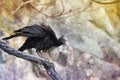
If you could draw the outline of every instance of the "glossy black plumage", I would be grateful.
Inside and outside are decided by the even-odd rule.
[[[43,51],[43,52],[48,50],[53,47],[57,47],[61,45],[65,44],[66,41],[65,40],[62,35],[58,40],[54,32],[50,27],[50,26],[45,25],[41,24],[43,25],[38,26],[40,25],[34,25],[28,26],[18,30],[14,31],[14,34],[8,37],[4,38],[3,39],[3,40],[7,40],[13,38],[13,37],[22,36],[26,36],[27,38],[23,45],[19,48],[20,51],[24,51],[26,49],[36,48],[36,51]]]

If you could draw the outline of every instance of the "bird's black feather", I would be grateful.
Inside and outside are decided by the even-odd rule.
[[[62,37],[61,36],[58,40],[54,32],[50,26],[46,25],[41,24],[43,25],[38,26],[40,25],[34,25],[28,26],[18,30],[15,30],[13,35],[9,36],[10,37],[2,38],[5,40],[10,39],[14,37],[20,36],[24,36],[28,37],[24,43],[18,50],[23,51],[27,49],[35,48],[37,52],[38,51],[46,51],[53,47],[57,47],[63,44],[65,44],[65,39]]]
[[[12,35],[8,37],[3,38],[3,40],[7,40],[12,38],[15,37],[22,35],[19,33],[16,34]]]

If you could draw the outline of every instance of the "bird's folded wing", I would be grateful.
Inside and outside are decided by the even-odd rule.
[[[14,31],[15,34],[20,33],[21,33],[21,37],[22,36],[34,37],[37,36],[41,37],[45,36],[46,32],[43,28],[38,25],[30,25],[32,26],[28,26],[21,29],[17,30]]]
[[[49,25],[46,25],[42,24],[43,27],[41,28],[44,29],[47,33],[53,40],[57,40],[57,38],[55,33]]]

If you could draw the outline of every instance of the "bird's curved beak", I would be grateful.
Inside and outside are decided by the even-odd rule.
[[[65,43],[65,45],[69,47],[70,45],[67,40]]]
[[[72,48],[68,41],[66,41],[65,44],[68,48],[68,49],[72,50]]]

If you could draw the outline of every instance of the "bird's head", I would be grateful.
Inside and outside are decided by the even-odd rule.
[[[64,45],[66,43],[66,39],[65,41],[64,36],[61,36],[58,40],[58,45],[61,46],[59,45]]]
[[[58,40],[58,46],[65,45],[68,49],[72,51],[72,48],[69,43],[67,39],[68,38],[66,38],[63,36],[61,36]]]

